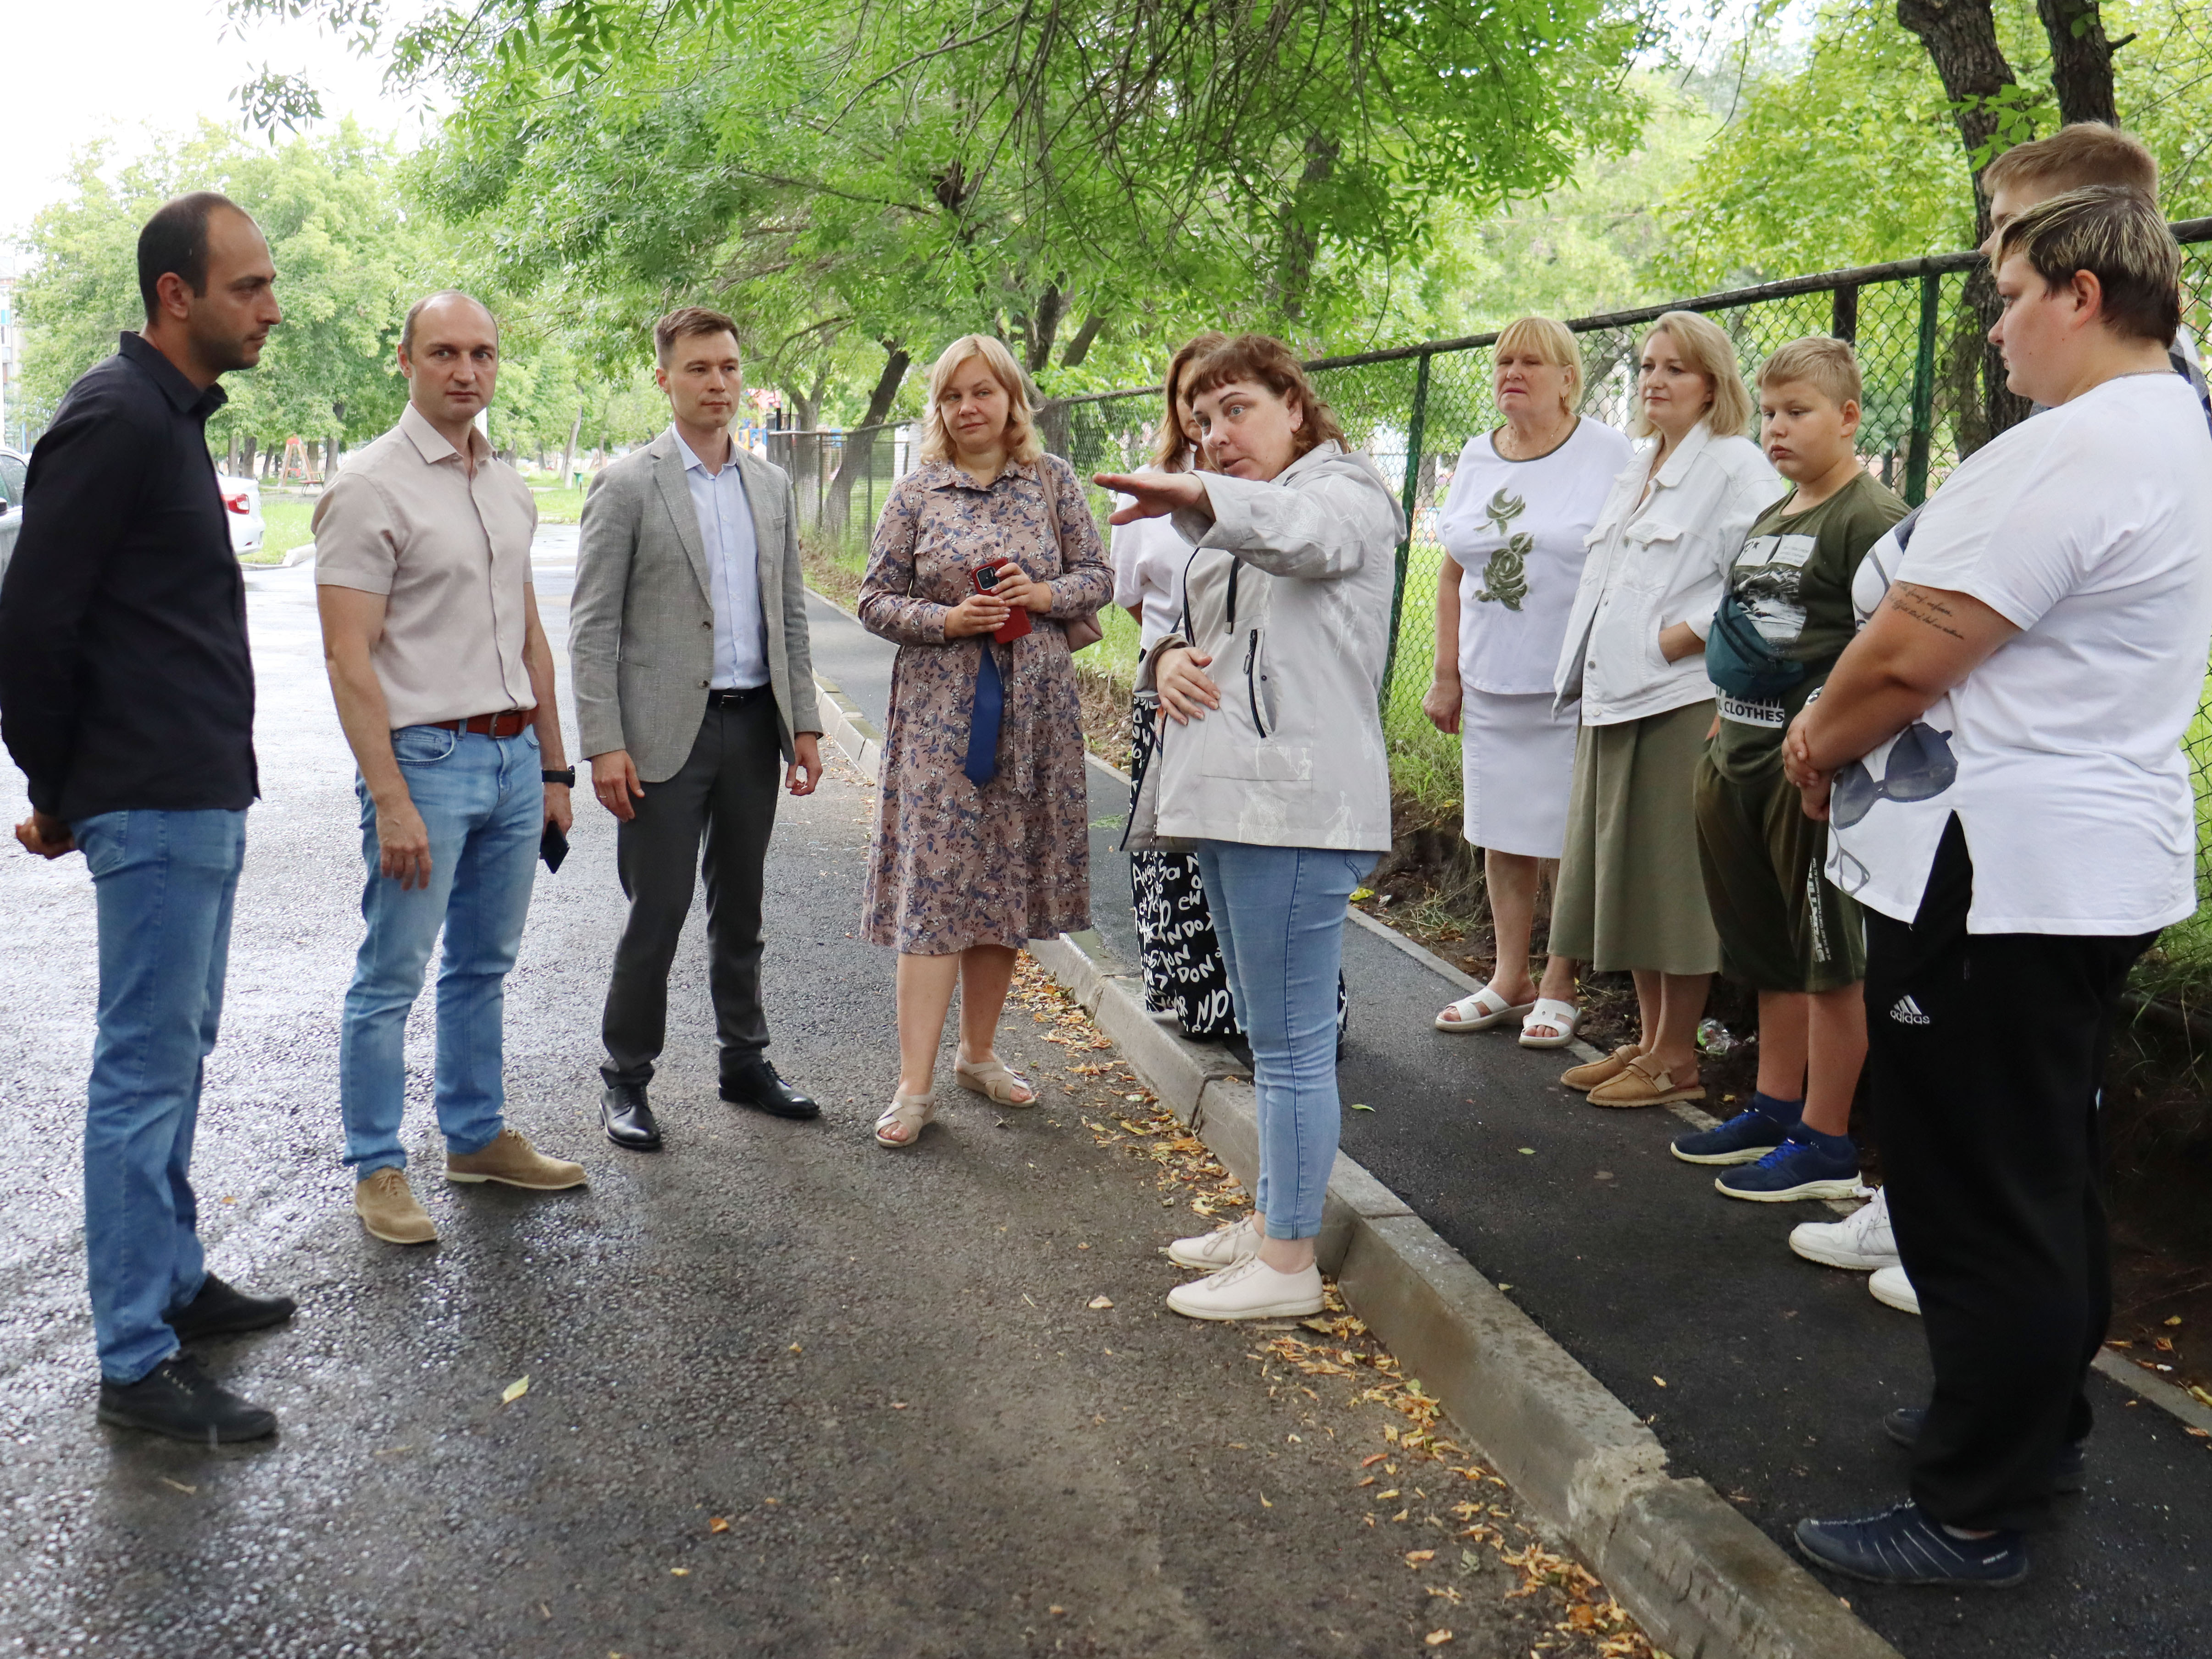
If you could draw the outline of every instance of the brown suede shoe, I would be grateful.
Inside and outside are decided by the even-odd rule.
[[[1561,1074],[1559,1082],[1568,1088],[1586,1091],[1621,1074],[1639,1052],[1634,1044],[1623,1044],[1602,1060],[1580,1064],[1569,1068]]]
[[[367,1231],[376,1239],[406,1246],[435,1242],[437,1236],[434,1224],[415,1197],[403,1169],[386,1166],[356,1184],[353,1205]]]
[[[560,1190],[584,1184],[587,1173],[580,1164],[548,1158],[538,1152],[526,1137],[511,1127],[503,1127],[498,1136],[485,1147],[468,1155],[448,1153],[446,1170],[448,1182],[462,1183],[498,1182],[532,1190]]]
[[[1650,1054],[1633,1058],[1616,1077],[1591,1089],[1587,1097],[1592,1105],[1613,1108],[1638,1108],[1702,1100],[1706,1092],[1695,1078],[1682,1083]]]

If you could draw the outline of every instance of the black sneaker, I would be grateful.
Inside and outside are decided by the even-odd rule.
[[[209,1272],[199,1291],[190,1303],[170,1310],[163,1316],[181,1345],[213,1337],[241,1334],[272,1327],[288,1321],[296,1310],[297,1304],[291,1297],[257,1297],[243,1292]]]
[[[2084,1483],[2086,1462],[2086,1442],[2074,1442],[2062,1445],[2053,1459],[2051,1474],[2054,1491],[2062,1493],[2080,1492]],[[1910,1448],[1916,1444],[1925,1419],[1926,1407],[1899,1407],[1884,1414],[1883,1425],[1890,1438],[1900,1445]]]
[[[277,1422],[273,1413],[239,1398],[207,1376],[196,1358],[180,1353],[161,1363],[139,1381],[125,1385],[102,1379],[96,1415],[102,1422],[209,1445],[253,1440],[274,1434]]]
[[[1882,1512],[1853,1519],[1800,1521],[1794,1532],[1798,1548],[1813,1564],[1848,1577],[1876,1583],[1954,1588],[2006,1588],[2018,1584],[2028,1576],[2028,1557],[2020,1532],[2000,1531],[1981,1539],[1957,1539],[1909,1500]]]

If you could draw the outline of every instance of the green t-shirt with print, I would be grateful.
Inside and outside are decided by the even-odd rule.
[[[1719,694],[1720,727],[1712,744],[1713,761],[1723,775],[1748,781],[1778,768],[1780,744],[1790,722],[1830,672],[1856,630],[1850,590],[1858,567],[1875,543],[1910,510],[1905,501],[1876,477],[1863,471],[1827,500],[1808,510],[1793,514],[1794,491],[1756,521],[1729,572],[1729,589],[1770,646],[1807,666],[1807,673],[1779,699],[1763,702]]]

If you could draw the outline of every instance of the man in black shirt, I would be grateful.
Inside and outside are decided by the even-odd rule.
[[[280,1323],[295,1310],[291,1298],[248,1297],[205,1271],[189,1172],[204,1060],[215,1044],[247,809],[258,791],[251,735],[254,695],[241,579],[204,433],[206,419],[225,402],[218,376],[257,363],[268,331],[281,320],[268,246],[252,219],[222,196],[203,192],[167,203],[142,229],[137,255],[147,325],[74,383],[31,458],[20,540],[0,589],[0,735],[27,777],[32,814],[15,832],[27,850],[51,860],[82,849],[94,881],[100,951],[100,1007],[84,1150],[88,1267],[101,1373],[100,1419],[199,1442],[252,1439],[274,1431],[275,1417],[212,1383],[179,1343]]]

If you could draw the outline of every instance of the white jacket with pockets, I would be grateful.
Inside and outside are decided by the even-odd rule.
[[[1397,499],[1370,459],[1329,441],[1306,453],[1270,482],[1200,473],[1213,518],[1179,512],[1173,521],[1194,548],[1185,569],[1183,615],[1139,666],[1139,689],[1151,689],[1160,651],[1185,643],[1212,659],[1206,672],[1219,690],[1222,707],[1185,726],[1169,720],[1143,781],[1127,843],[1135,848],[1195,839],[1380,853],[1391,845],[1389,773],[1377,707],[1388,648],[1397,548],[1406,523]]]
[[[1667,663],[1657,638],[1668,625],[1687,622],[1701,641],[1708,633],[1731,566],[1758,516],[1783,498],[1789,488],[1748,439],[1715,434],[1701,422],[1662,465],[1650,494],[1640,501],[1656,440],[1640,444],[1628,468],[1618,476],[1587,541],[1589,550],[1555,672],[1555,706],[1563,714],[1579,697],[1585,726],[1622,724],[1713,698],[1701,651]]]

